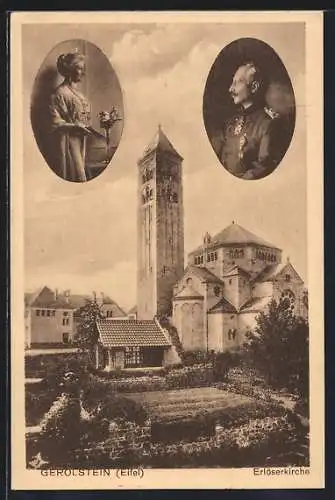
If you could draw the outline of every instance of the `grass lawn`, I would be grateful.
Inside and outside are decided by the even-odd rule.
[[[239,406],[244,406],[254,402],[253,398],[232,393],[220,390],[213,387],[207,387],[203,388],[198,388],[163,391],[159,391],[136,393],[128,393],[124,395],[130,398],[141,404],[153,421],[157,421],[182,420],[190,416],[194,417],[208,415]]]

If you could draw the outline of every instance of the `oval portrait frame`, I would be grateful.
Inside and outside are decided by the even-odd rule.
[[[117,149],[122,136],[124,121],[123,95],[119,80],[109,60],[102,50],[92,42],[82,39],[71,39],[60,42],[49,51],[42,62],[35,78],[31,98],[30,118],[35,139],[38,147],[49,168],[59,177],[70,182],[86,182],[98,177],[110,163]]]
[[[294,91],[290,76],[282,60],[272,47],[264,41],[254,38],[239,38],[224,47],[213,62],[206,81],[203,97],[203,117],[206,133],[213,149],[221,165],[232,175],[243,180],[255,180],[267,177],[279,167],[290,146],[295,129],[296,115],[296,104]]]

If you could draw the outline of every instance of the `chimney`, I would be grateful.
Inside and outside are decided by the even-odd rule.
[[[70,290],[65,290],[64,294],[65,298],[65,302],[68,303],[69,303],[70,295]]]

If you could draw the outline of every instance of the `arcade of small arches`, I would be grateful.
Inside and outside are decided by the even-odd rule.
[[[153,170],[151,169],[147,169],[147,168],[143,170],[142,177],[142,182],[145,183],[153,179]]]
[[[257,249],[256,252],[256,257],[257,259],[269,262],[276,263],[277,261],[277,257],[275,254],[260,250]]]
[[[207,255],[207,262],[210,262],[215,261],[218,259],[218,255],[216,251],[214,252],[209,252]],[[195,265],[199,265],[204,263],[204,256],[202,255],[198,256],[195,256],[194,261]]]
[[[243,258],[244,256],[244,250],[242,249],[234,249],[229,251],[229,257],[230,259]]]
[[[153,189],[148,186],[146,186],[142,193],[142,203],[144,204],[152,200],[153,200]]]

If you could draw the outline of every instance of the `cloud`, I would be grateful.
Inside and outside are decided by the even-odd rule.
[[[83,184],[68,183],[60,179],[48,168],[40,154],[32,135],[28,113],[25,118],[24,137],[25,158],[24,165],[25,195],[25,253],[27,285],[34,287],[46,284],[87,292],[93,289],[107,292],[124,307],[131,307],[136,301],[136,254],[137,160],[155,133],[159,122],[174,146],[183,157],[185,232],[185,251],[189,252],[201,243],[203,234],[208,231],[213,235],[234,220],[251,231],[280,246],[289,254],[298,271],[304,276],[306,265],[306,232],[304,66],[298,41],[304,37],[296,35],[297,44],[289,46],[286,41],[289,34],[297,33],[297,27],[293,25],[286,29],[284,38],[278,25],[226,25],[220,24],[198,25],[178,24],[141,25],[110,37],[111,28],[107,26],[85,27],[89,39],[100,41],[102,47],[116,69],[124,95],[125,119],[123,135],[117,151],[109,167],[96,180]],[[236,37],[237,32],[240,36],[251,36],[263,39],[272,45],[287,67],[293,83],[297,105],[297,122],[293,141],[280,167],[267,179],[250,183],[236,179],[225,171],[217,159],[208,140],[202,119],[202,99],[207,76],[211,66],[222,48]]]
[[[138,28],[127,31],[122,38],[114,43],[111,55],[111,62],[122,69],[122,74],[126,77],[136,78],[140,75],[152,76],[171,68],[176,64],[186,58],[189,52],[201,39],[205,38],[207,33],[215,31],[218,25],[204,25],[200,31],[198,25],[184,23],[184,25],[176,24],[157,24],[153,30],[147,32],[142,28]]]

